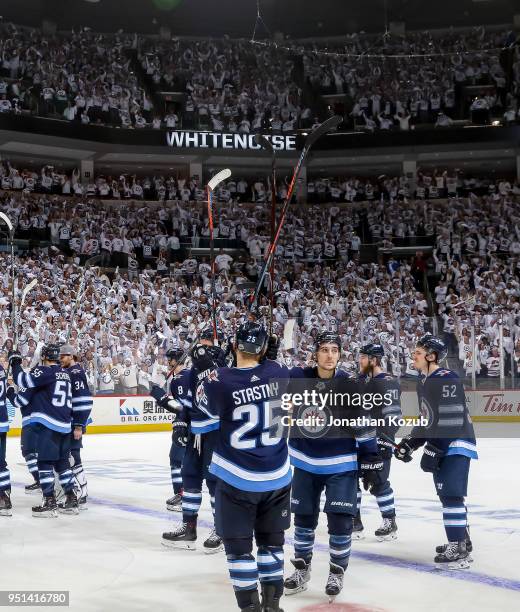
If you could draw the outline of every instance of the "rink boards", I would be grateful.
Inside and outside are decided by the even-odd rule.
[[[171,430],[173,419],[173,414],[161,408],[150,396],[100,396],[94,396],[94,406],[91,416],[92,421],[87,430],[91,433],[121,433]],[[493,423],[510,424],[500,437],[509,437],[512,433],[509,427],[520,427],[520,391],[483,390],[481,391],[467,391],[466,395],[473,421],[478,424]],[[402,393],[402,404],[403,414],[407,416],[417,416],[418,412],[417,396],[415,392],[407,391]],[[14,411],[11,406],[10,413],[10,435],[20,435],[21,417],[18,410]],[[495,430],[494,435],[500,434]],[[511,426],[514,422],[518,426]]]

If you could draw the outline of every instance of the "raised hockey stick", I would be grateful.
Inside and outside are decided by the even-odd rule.
[[[102,255],[97,255],[92,257],[85,261],[83,273],[77,293],[76,298],[71,316],[67,333],[66,338],[66,344],[68,344],[70,340],[70,336],[73,328],[79,307],[80,302],[84,295],[86,280],[87,273],[88,269],[97,263],[102,260]]]
[[[13,348],[17,350],[19,338],[19,320],[21,316],[22,310],[26,300],[28,293],[36,286],[38,282],[35,277],[28,285],[26,285],[22,291],[21,296],[20,303],[18,311],[17,318],[15,325],[14,336]]]
[[[217,338],[216,305],[215,267],[214,246],[214,232],[213,213],[212,198],[215,188],[223,181],[229,178],[232,175],[230,169],[223,169],[210,179],[207,186],[208,208],[208,215],[210,235],[210,255],[211,277],[211,289],[212,311],[212,319],[214,340],[218,339]]]
[[[0,218],[8,228],[9,236],[9,242],[11,254],[11,285],[12,283],[11,292],[11,320],[13,335],[13,349],[14,347],[14,338],[16,331],[15,327],[16,315],[16,289],[15,285],[16,281],[14,254],[14,227],[10,219],[4,212],[0,212]],[[8,378],[10,366],[8,364],[7,376]]]
[[[294,169],[293,175],[288,190],[280,215],[275,233],[272,241],[269,247],[261,272],[258,279],[256,288],[248,309],[252,313],[256,310],[260,294],[265,277],[272,263],[277,244],[283,227],[288,207],[292,198],[293,192],[302,167],[305,162],[309,152],[312,147],[319,138],[331,130],[337,127],[343,120],[340,116],[333,116],[324,122],[308,135],[299,159]]]
[[[263,135],[258,132],[255,136],[256,143],[260,145],[265,150],[271,153],[271,233],[270,237],[271,243],[273,242],[276,228],[276,151],[271,141]],[[275,262],[274,257],[269,270],[270,280],[270,293],[269,300],[270,304],[269,315],[269,335],[272,335],[273,316],[274,296],[274,266]]]

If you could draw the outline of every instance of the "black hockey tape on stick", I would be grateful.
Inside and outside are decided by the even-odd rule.
[[[398,444],[388,436],[387,435],[383,433],[379,433],[378,435],[377,433],[377,437],[382,439],[389,443],[390,444],[395,448],[399,447],[398,446]]]
[[[274,237],[269,247],[262,270],[257,281],[257,285],[249,306],[249,310],[252,314],[256,309],[261,289],[267,272],[271,265],[279,238],[283,227],[288,207],[292,198],[293,192],[302,167],[311,148],[319,138],[338,126],[343,121],[342,117],[336,115],[325,121],[307,136],[302,152],[294,170],[291,182],[289,186],[286,198],[284,202]]]

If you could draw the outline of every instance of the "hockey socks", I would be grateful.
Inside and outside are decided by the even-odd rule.
[[[389,482],[387,481],[384,487],[381,491],[376,494],[376,501],[378,505],[380,511],[383,518],[391,518],[395,516],[394,494]]]
[[[258,574],[260,583],[270,583],[277,585],[276,592],[282,594],[283,590],[283,583],[284,561],[283,547],[267,546],[259,546],[257,553],[257,560]]]
[[[31,474],[36,482],[40,481],[39,480],[38,467],[37,458],[37,454],[33,453],[24,456],[28,470]]]
[[[315,537],[315,533],[314,529],[303,527],[295,525],[294,540],[295,559],[304,559],[307,564],[311,562]]]
[[[201,505],[202,499],[202,492],[195,490],[184,490],[182,499],[182,503],[183,521],[186,522],[196,520]]]
[[[10,478],[10,474],[9,470],[5,469],[5,470],[0,471],[0,492],[10,492],[11,488]]]
[[[464,499],[461,497],[440,497],[443,508],[443,520],[448,542],[464,542],[466,538],[467,518],[467,510],[464,504]]]
[[[340,567],[346,570],[349,562],[351,547],[351,533],[340,535],[329,534],[329,540],[330,562],[335,565]]]
[[[258,597],[257,593],[258,581],[258,570],[257,563],[252,554],[237,555],[229,554],[227,558],[228,569],[238,605],[240,609],[244,609],[251,605],[254,600],[254,593]]]

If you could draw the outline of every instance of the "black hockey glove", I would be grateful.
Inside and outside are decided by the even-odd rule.
[[[173,431],[173,435],[172,440],[173,444],[180,447],[186,447],[187,443],[188,435],[188,427],[186,422],[179,421],[175,423]]]
[[[163,407],[166,402],[167,404],[168,397],[163,388],[159,387],[159,386],[155,384],[151,386],[150,395],[156,400],[157,404]]]
[[[265,354],[265,358],[273,361],[277,359],[280,342],[278,336],[273,334],[273,335],[269,336],[267,347]]]
[[[150,395],[154,398],[159,406],[164,409],[176,415],[182,411],[182,405],[175,399],[167,394],[162,388],[157,385],[153,385],[150,391]]]
[[[15,388],[12,386],[11,386],[6,389],[6,396],[9,401],[12,405],[14,405],[14,401],[16,394]]]
[[[394,456],[398,459],[406,463],[412,461],[412,453],[418,448],[423,445],[423,442],[419,440],[416,440],[410,436],[407,436],[401,440],[401,441],[394,450]]]
[[[381,454],[382,458],[386,460],[392,458],[394,447],[395,449],[395,444],[392,444],[392,442],[383,438],[378,437],[377,440],[378,449]]]
[[[382,457],[377,453],[370,453],[360,459],[360,471],[363,483],[364,490],[371,491],[373,487],[378,485],[383,484],[382,472],[384,464]]]
[[[443,451],[431,443],[429,441],[425,446],[424,450],[420,465],[422,470],[426,472],[434,473],[439,470],[441,461],[443,457],[444,453]]]
[[[18,350],[10,350],[8,354],[9,365],[10,365],[12,369],[13,367],[20,366],[22,362],[22,356]]]
[[[195,346],[191,353],[193,364],[200,372],[210,369],[221,367],[224,367],[226,363],[225,358],[225,354],[218,346],[207,346],[198,344],[200,345]]]
[[[226,355],[224,351],[220,347],[216,346],[208,346],[208,351],[213,360],[214,366],[218,368],[226,366]]]

